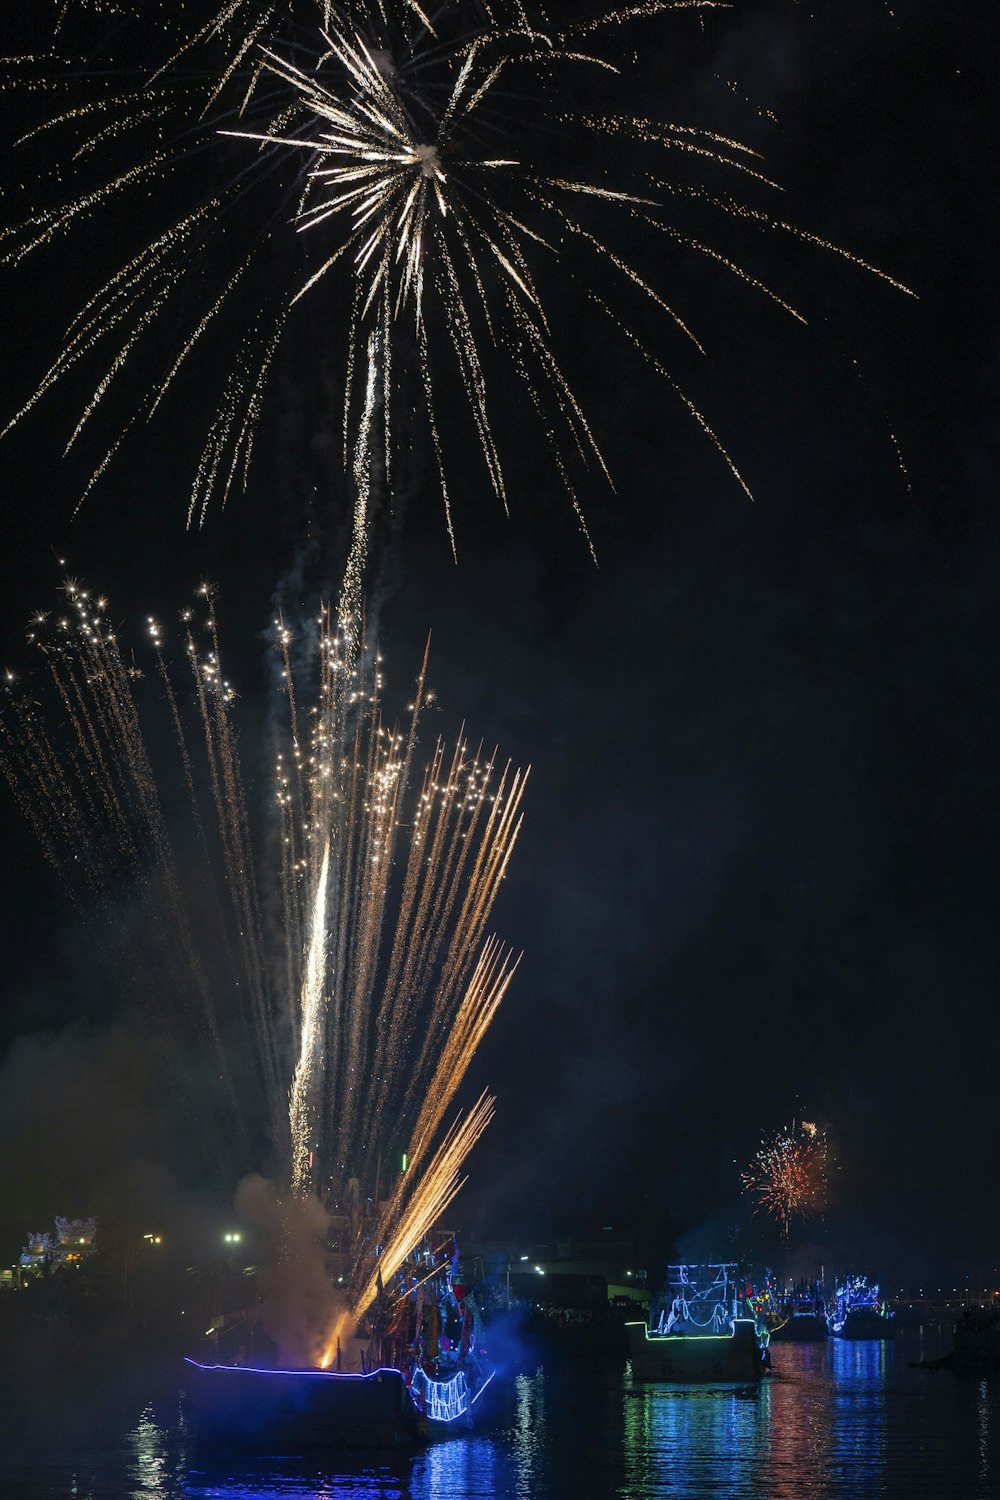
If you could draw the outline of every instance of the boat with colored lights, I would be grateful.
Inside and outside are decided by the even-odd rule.
[[[495,1375],[491,1367],[474,1385],[465,1370],[458,1370],[446,1380],[432,1378],[419,1368],[411,1374],[389,1365],[359,1372],[211,1365],[186,1358],[189,1396],[199,1444],[276,1452],[343,1446],[380,1448],[401,1446],[471,1428],[474,1409]]]
[[[452,1254],[426,1249],[412,1253],[385,1290],[381,1287],[375,1304],[350,1338],[337,1342],[325,1357],[332,1366],[311,1368],[259,1361],[186,1360],[188,1404],[199,1445],[280,1453],[339,1446],[387,1448],[468,1431],[482,1412],[481,1400],[497,1374],[481,1339],[481,1321],[474,1297],[459,1277],[457,1248],[452,1240]]]
[[[704,1384],[751,1385],[762,1379],[766,1366],[767,1331],[755,1318],[744,1316],[732,1263],[716,1263],[700,1266],[680,1264],[668,1266],[668,1292],[652,1303],[649,1322],[626,1323],[632,1380]]]
[[[881,1294],[878,1283],[868,1283],[867,1278],[860,1276],[848,1276],[837,1284],[832,1307],[828,1315],[830,1331],[836,1337],[857,1340],[883,1340],[895,1338],[894,1314]]]
[[[823,1285],[817,1281],[810,1284],[802,1283],[783,1295],[779,1302],[779,1321],[769,1328],[771,1341],[786,1342],[814,1342],[825,1341],[829,1334]]]

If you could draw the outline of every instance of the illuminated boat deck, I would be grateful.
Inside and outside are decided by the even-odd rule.
[[[433,1422],[447,1425],[468,1414],[493,1380],[497,1370],[491,1369],[481,1384],[473,1392],[460,1372],[446,1382],[432,1380],[421,1371],[422,1381],[421,1392],[417,1391],[412,1384],[406,1388],[415,1409]],[[385,1377],[394,1377],[403,1382],[403,1373],[394,1366],[381,1366],[365,1372],[343,1372],[298,1368],[259,1367],[242,1365],[206,1364],[185,1355],[184,1362],[194,1368],[207,1373],[215,1372],[238,1376],[268,1377],[288,1380],[317,1382],[327,1385],[377,1383]],[[455,1389],[460,1379],[462,1389]],[[423,1394],[424,1406],[419,1403]]]

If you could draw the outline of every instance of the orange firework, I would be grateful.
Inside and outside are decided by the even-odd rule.
[[[787,1239],[792,1217],[810,1217],[821,1213],[826,1206],[827,1183],[827,1153],[825,1136],[814,1125],[803,1123],[799,1130],[782,1131],[764,1140],[741,1178],[744,1189],[756,1199],[755,1212],[763,1210],[778,1220]]]

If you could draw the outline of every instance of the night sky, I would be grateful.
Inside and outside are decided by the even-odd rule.
[[[755,493],[751,503],[667,387],[555,292],[573,374],[612,465],[615,493],[594,480],[582,493],[597,566],[540,450],[518,440],[517,389],[506,390],[512,516],[503,516],[470,443],[454,491],[459,560],[453,564],[431,464],[413,463],[391,521],[381,516],[374,576],[389,699],[404,705],[428,630],[440,709],[428,733],[461,725],[532,769],[525,830],[492,924],[527,957],[462,1093],[495,1087],[499,1116],[474,1154],[461,1216],[487,1234],[544,1233],[566,1219],[657,1223],[723,1235],[741,1213],[738,1175],[762,1134],[801,1116],[827,1123],[835,1167],[827,1226],[806,1231],[872,1274],[992,1268],[1000,1256],[997,936],[998,535],[994,499],[998,384],[997,213],[985,140],[994,115],[987,7],[905,0],[889,5],[737,3],[730,12],[660,20],[634,32],[641,51],[623,89],[634,113],[697,122],[753,141],[784,190],[781,214],[884,268],[919,294],[916,301],[818,248],[721,224],[714,241],[805,310],[807,328],[685,251],[664,259],[663,281],[708,348],[704,362],[683,350],[672,369],[721,435]],[[28,614],[55,604],[63,556],[139,641],[145,613],[171,621],[204,576],[218,581],[231,670],[252,724],[267,680],[264,637],[275,595],[291,606],[334,586],[345,549],[347,495],[330,435],[339,420],[320,317],[295,324],[276,372],[249,491],[186,532],[185,444],[201,419],[196,392],[128,454],[75,516],[84,468],[58,457],[86,387],[71,383],[0,446],[4,517],[0,622],[4,663],[22,672]],[[175,1129],[170,1092],[143,1042],[140,1011],[123,1009],[10,798],[0,795],[2,996],[0,1139],[3,1255],[58,1213],[178,1210],[194,1187]],[[3,414],[18,405],[53,353],[85,271],[67,246],[17,273],[4,270]],[[266,788],[266,761],[243,742],[248,779]]]

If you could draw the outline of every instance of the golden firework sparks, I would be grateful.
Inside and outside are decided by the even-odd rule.
[[[389,723],[382,712],[382,661],[361,620],[324,606],[299,643],[282,615],[274,623],[285,727],[275,764],[273,836],[246,788],[238,744],[236,692],[225,668],[213,587],[202,586],[198,610],[185,612],[181,638],[192,685],[185,695],[167,661],[164,627],[148,616],[144,627],[157,661],[153,696],[98,605],[71,581],[67,616],[33,619],[30,638],[45,666],[28,689],[9,681],[0,704],[0,768],[42,847],[90,924],[129,1003],[146,1005],[162,1030],[204,1048],[223,1111],[209,1095],[193,1100],[201,1132],[230,1172],[249,1160],[248,1127],[263,1113],[284,1178],[294,1193],[341,1194],[349,1178],[378,1179],[377,1161],[405,1147],[411,1165],[378,1205],[377,1242],[404,1256],[458,1190],[462,1162],[493,1112],[485,1100],[441,1136],[446,1117],[520,961],[486,930],[520,827],[526,775],[468,747],[463,731],[453,747],[437,742],[422,773],[418,759],[420,716],[428,699],[426,650],[405,726]],[[349,1289],[356,1313],[363,1311],[372,1266],[360,1256]],[[189,804],[191,839],[176,819],[177,794]],[[275,841],[280,851],[278,879],[262,855]],[[281,941],[274,943],[274,892],[281,895]],[[121,918],[134,902],[140,921]]]
[[[356,610],[366,556],[372,484],[386,484],[421,430],[429,435],[453,547],[452,458],[462,420],[471,425],[491,490],[507,506],[506,439],[513,383],[520,388],[583,526],[579,490],[588,468],[611,478],[599,442],[560,353],[566,308],[595,308],[685,407],[748,488],[708,418],[684,391],[671,336],[706,352],[692,319],[663,284],[662,249],[667,242],[706,258],[801,322],[805,315],[777,290],[741,266],[737,254],[676,222],[686,203],[715,214],[724,230],[739,226],[789,235],[901,286],[866,260],[761,205],[777,188],[756,151],[733,137],[681,123],[566,105],[575,79],[616,77],[621,61],[615,46],[634,20],[726,9],[710,0],[654,0],[602,9],[585,21],[559,27],[519,0],[487,0],[476,11],[450,0],[429,10],[410,0],[318,0],[298,11],[284,0],[207,0],[198,26],[181,10],[152,33],[136,10],[135,51],[117,84],[74,65],[73,55],[9,61],[7,86],[36,90],[48,113],[22,140],[25,152],[52,143],[68,196],[0,230],[0,259],[15,264],[117,206],[140,202],[148,236],[97,288],[70,324],[60,350],[7,428],[68,375],[93,364],[98,372],[67,446],[80,444],[134,369],[128,413],[101,449],[84,494],[97,483],[129,436],[157,412],[202,347],[216,339],[228,369],[191,483],[189,522],[245,483],[265,390],[286,325],[300,300],[320,296],[331,352],[343,361],[344,460],[355,498],[347,596]],[[745,184],[752,199],[665,175],[661,163],[673,157]],[[583,174],[578,162],[612,145],[611,165]],[[189,321],[175,346],[163,330],[182,308]],[[188,180],[197,195],[179,215],[175,207]],[[200,163],[219,161],[210,191]]]

